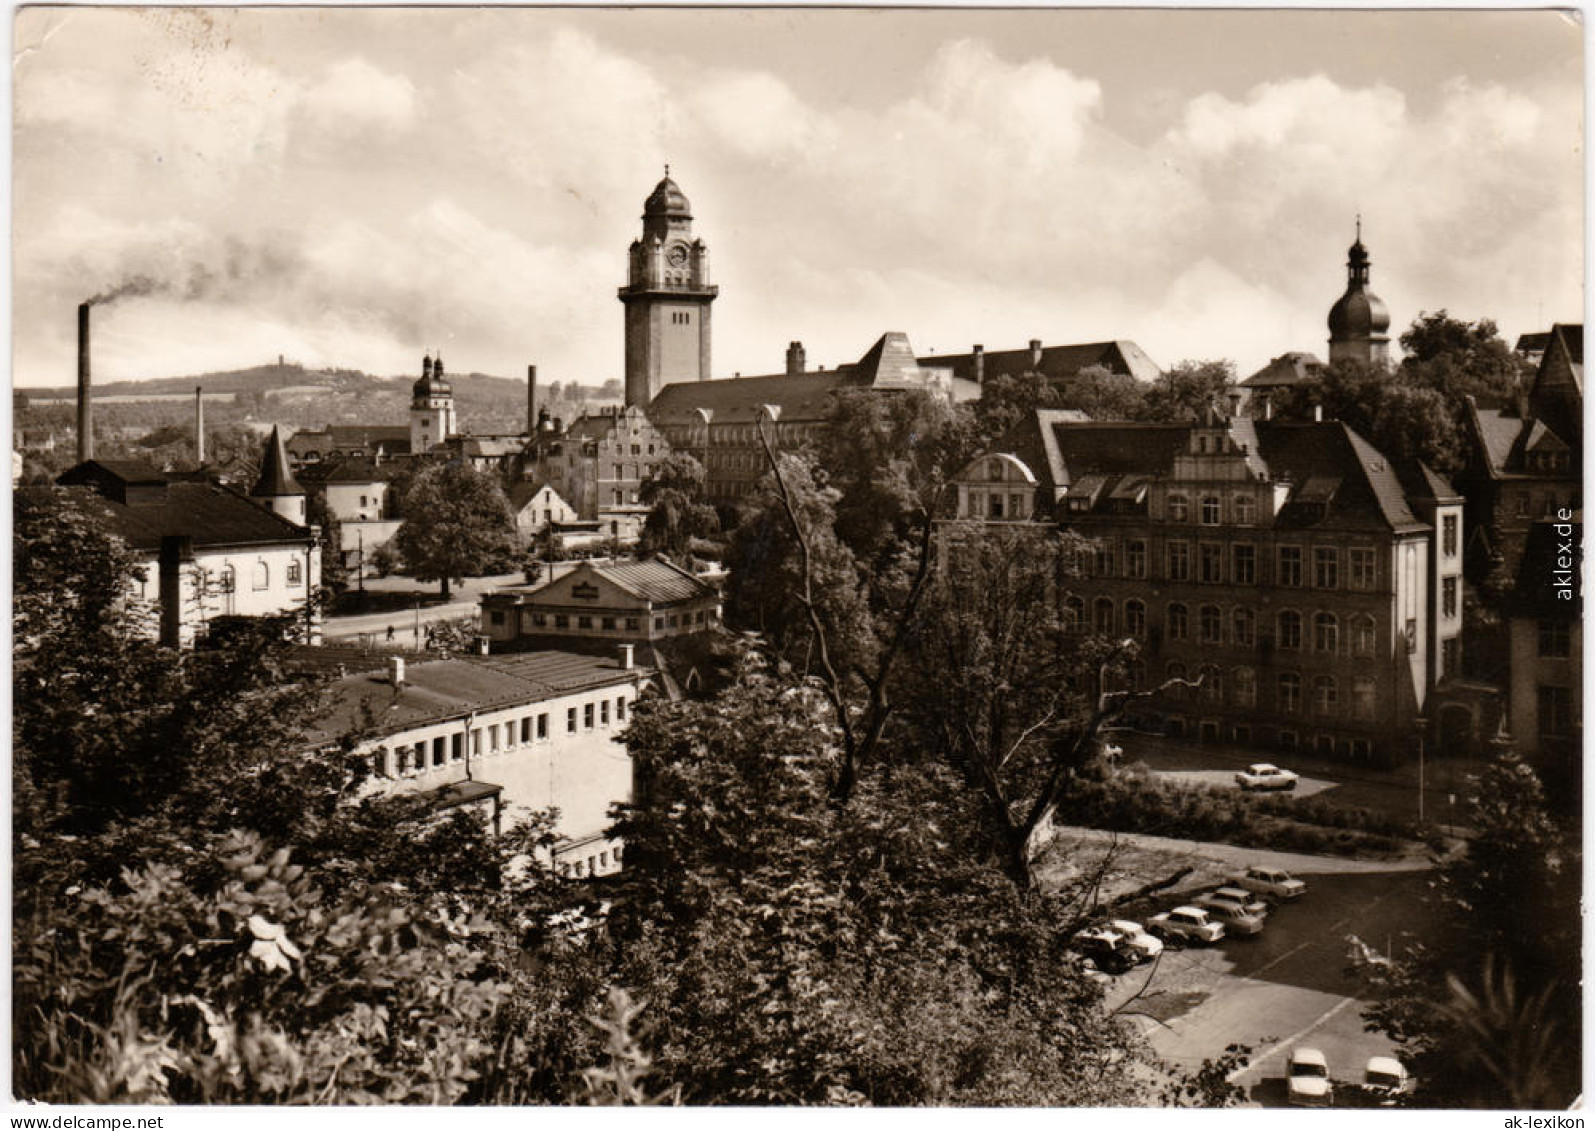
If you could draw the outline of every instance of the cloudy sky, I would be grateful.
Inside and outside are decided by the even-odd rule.
[[[666,164],[690,199],[722,293],[715,306],[715,374],[778,372],[787,341],[802,339],[812,364],[854,361],[885,330],[904,330],[922,353],[1128,337],[1165,365],[1186,358],[1232,358],[1244,375],[1288,348],[1325,353],[1325,314],[1341,291],[1357,212],[1373,259],[1373,283],[1399,330],[1425,309],[1496,319],[1507,336],[1582,317],[1582,32],[1564,16],[1545,12],[956,12],[267,9],[243,11],[30,9],[15,16],[13,372],[20,386],[72,382],[76,303],[141,277],[151,282],[96,315],[95,364],[99,380],[184,374],[287,358],[386,373],[417,371],[423,350],[440,347],[452,370],[518,375],[534,361],[545,379],[596,383],[622,374],[622,309],[616,298],[643,201]]]

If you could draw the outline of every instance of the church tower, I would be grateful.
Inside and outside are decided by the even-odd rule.
[[[1367,288],[1370,262],[1367,250],[1360,241],[1360,216],[1357,223],[1357,237],[1348,254],[1348,282],[1346,292],[1333,306],[1329,315],[1329,361],[1354,360],[1377,366],[1388,365],[1388,341],[1389,315],[1384,303]]]
[[[293,475],[279,428],[274,425],[264,453],[260,473],[248,496],[257,503],[291,522],[303,526],[307,521],[307,494]]]
[[[669,175],[664,177],[645,201],[642,237],[630,246],[628,283],[618,291],[625,310],[625,404],[646,408],[665,383],[710,379],[711,351],[711,305],[719,289],[710,284],[708,252],[702,240],[692,237],[690,203]]]
[[[411,453],[422,456],[457,432],[455,408],[451,387],[444,378],[444,366],[441,356],[434,361],[429,355],[423,358],[423,376],[412,386],[412,402],[410,410]]]

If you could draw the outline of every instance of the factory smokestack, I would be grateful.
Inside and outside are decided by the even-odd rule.
[[[78,307],[78,379],[77,454],[79,463],[92,459],[94,454],[92,422],[90,346],[90,303],[84,302]]]
[[[528,365],[527,369],[528,379],[527,426],[527,434],[532,437],[536,437],[538,423],[536,397],[537,375],[537,365]]]
[[[204,412],[201,386],[196,386],[195,393],[195,437],[196,467],[203,467],[206,459],[204,425]]]

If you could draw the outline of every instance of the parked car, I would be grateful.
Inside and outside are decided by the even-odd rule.
[[[1392,1057],[1373,1057],[1367,1062],[1364,1079],[1364,1087],[1385,1105],[1394,1104],[1398,1097],[1410,1089],[1411,1081],[1403,1065]]]
[[[1299,779],[1298,774],[1267,763],[1259,763],[1250,765],[1246,771],[1235,774],[1236,784],[1243,790],[1249,791],[1294,790]]]
[[[1074,949],[1092,961],[1095,966],[1104,973],[1121,974],[1137,963],[1139,957],[1126,943],[1122,936],[1113,931],[1102,928],[1093,928],[1081,932],[1075,936],[1072,945]]]
[[[1164,943],[1145,929],[1137,922],[1126,920],[1112,920],[1105,924],[1106,928],[1120,935],[1128,947],[1137,954],[1139,961],[1146,962],[1158,957],[1164,950]]]
[[[1154,933],[1184,940],[1205,943],[1214,943],[1224,937],[1225,927],[1205,909],[1186,905],[1153,915],[1148,921],[1147,928]]]
[[[1289,1104],[1297,1106],[1330,1106],[1333,1101],[1333,1087],[1326,1059],[1323,1053],[1314,1048],[1300,1047],[1292,1051],[1289,1063],[1287,1077]]]
[[[1211,901],[1211,897],[1202,897],[1196,901],[1198,906],[1223,925],[1226,935],[1251,936],[1261,933],[1265,925],[1263,917],[1247,911],[1235,904],[1222,901]]]
[[[1229,886],[1222,886],[1211,891],[1195,901],[1197,906],[1229,906],[1260,918],[1266,917],[1269,909],[1267,903],[1257,897],[1252,893],[1240,888]]]
[[[1293,900],[1302,895],[1306,889],[1304,882],[1293,877],[1283,869],[1254,865],[1241,870],[1227,874],[1225,878],[1233,884],[1246,890],[1281,900]]]

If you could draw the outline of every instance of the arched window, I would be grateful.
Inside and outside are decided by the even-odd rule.
[[[1200,641],[1205,644],[1219,644],[1222,639],[1222,612],[1217,606],[1207,605],[1200,608],[1199,615],[1199,621]]]
[[[1314,647],[1317,652],[1332,653],[1338,652],[1338,618],[1332,613],[1320,612],[1314,615]]]
[[[1188,522],[1188,498],[1182,494],[1170,494],[1167,501],[1168,520],[1172,522]]]
[[[1232,674],[1235,705],[1243,707],[1254,707],[1256,700],[1256,673],[1251,667],[1237,667]]]
[[[1351,642],[1353,654],[1357,656],[1372,656],[1375,652],[1376,626],[1373,616],[1362,615],[1353,618],[1351,625]]]
[[[1232,641],[1235,645],[1249,647],[1255,644],[1255,614],[1249,607],[1239,606],[1233,612],[1231,621],[1232,633]]]
[[[1167,609],[1167,634],[1170,639],[1181,640],[1188,638],[1188,614],[1186,606],[1181,603],[1171,603]]]
[[[1064,623],[1067,631],[1080,631],[1085,621],[1085,608],[1083,599],[1075,596],[1070,596],[1064,602]]]
[[[1204,665],[1200,670],[1201,683],[1200,696],[1202,701],[1210,703],[1221,703],[1223,699],[1223,677],[1221,669],[1214,665]]]
[[[269,567],[265,561],[257,561],[253,568],[253,589],[262,590],[269,588]]]
[[[1302,682],[1299,674],[1292,672],[1284,672],[1277,677],[1278,709],[1281,713],[1292,714],[1299,713],[1300,709]]]
[[[1146,613],[1144,603],[1136,598],[1125,601],[1124,614],[1124,624],[1126,633],[1130,636],[1137,639],[1144,639],[1146,631]]]
[[[1332,717],[1338,713],[1338,688],[1336,679],[1331,676],[1317,676],[1314,681],[1314,695],[1315,711],[1319,716]]]
[[[1110,634],[1114,631],[1115,609],[1115,603],[1109,598],[1103,597],[1096,600],[1094,606],[1094,631],[1105,634]]]
[[[1302,643],[1302,618],[1300,613],[1286,609],[1278,614],[1277,623],[1277,637],[1278,645],[1281,649],[1300,650]]]
[[[236,567],[230,563],[221,568],[219,581],[220,593],[234,593],[237,587]]]

